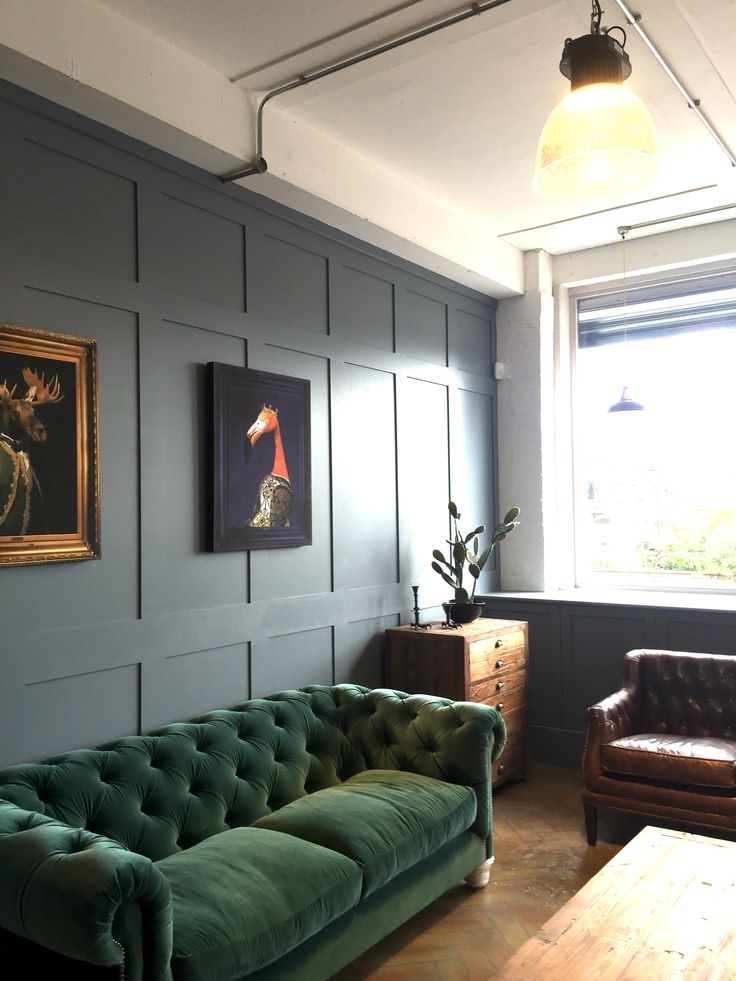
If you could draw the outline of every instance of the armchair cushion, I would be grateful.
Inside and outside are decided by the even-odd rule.
[[[287,833],[341,853],[356,862],[363,870],[363,896],[367,896],[398,874],[421,860],[470,827],[476,817],[476,799],[472,789],[417,774],[390,770],[369,770],[352,777],[341,785],[311,794],[256,822],[256,826]]]
[[[711,737],[692,737],[652,733],[642,733],[623,737],[602,745],[601,751],[604,770],[614,774],[622,774],[647,779],[678,784],[736,790],[736,741]]]
[[[361,887],[361,871],[354,862],[332,851],[287,835],[253,828],[237,828],[212,837],[191,848],[155,863],[170,885],[174,915],[174,933],[172,965],[173,981],[203,981],[210,978],[239,978],[264,966],[306,939],[359,902]]]

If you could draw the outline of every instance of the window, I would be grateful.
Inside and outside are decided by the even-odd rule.
[[[576,358],[575,413],[576,552],[578,584],[710,590],[736,590],[736,274],[721,274],[690,281],[629,289],[626,296],[620,293],[581,298],[577,303],[578,348]],[[608,411],[623,397],[627,407],[624,411]],[[630,409],[632,401],[643,406],[643,410]]]

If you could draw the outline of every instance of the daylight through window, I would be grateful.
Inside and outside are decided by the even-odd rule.
[[[736,273],[653,287],[629,289],[625,306],[621,293],[578,300],[578,346],[576,365],[575,437],[578,583],[685,589],[736,589],[736,455],[733,430],[736,418]],[[643,406],[643,410],[609,412],[627,387],[626,396]]]

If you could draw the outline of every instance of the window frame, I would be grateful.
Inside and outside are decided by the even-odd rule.
[[[560,587],[578,590],[602,590],[620,593],[696,594],[723,597],[736,595],[736,584],[714,587],[701,584],[667,584],[661,581],[647,584],[620,581],[616,575],[609,581],[606,573],[593,573],[590,550],[586,548],[585,520],[587,513],[583,484],[579,478],[581,434],[576,410],[579,394],[577,379],[578,337],[578,302],[584,298],[620,293],[625,285],[627,290],[643,287],[669,286],[675,283],[701,280],[707,276],[728,273],[736,274],[736,262],[732,258],[720,261],[711,260],[681,268],[657,271],[645,270],[637,273],[617,274],[593,281],[572,285],[556,284],[556,331],[557,335],[555,367],[556,413],[556,452],[558,501],[562,502],[567,493],[570,503],[569,509],[560,508],[562,518],[558,536],[559,543],[566,537],[570,544],[566,550],[561,550],[558,572]]]

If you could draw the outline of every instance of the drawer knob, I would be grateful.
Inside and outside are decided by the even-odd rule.
[[[495,687],[496,691],[501,691],[504,687],[504,682],[500,681],[498,681]]]
[[[496,710],[500,712],[504,707],[504,702],[500,702],[496,704]]]
[[[500,764],[498,768],[498,775],[500,776],[505,770],[505,764]]]
[[[498,669],[502,667],[504,663],[502,659],[498,659],[496,662],[495,667]]]
[[[497,639],[495,643],[495,648],[499,648],[503,646],[503,640],[501,639]]]

